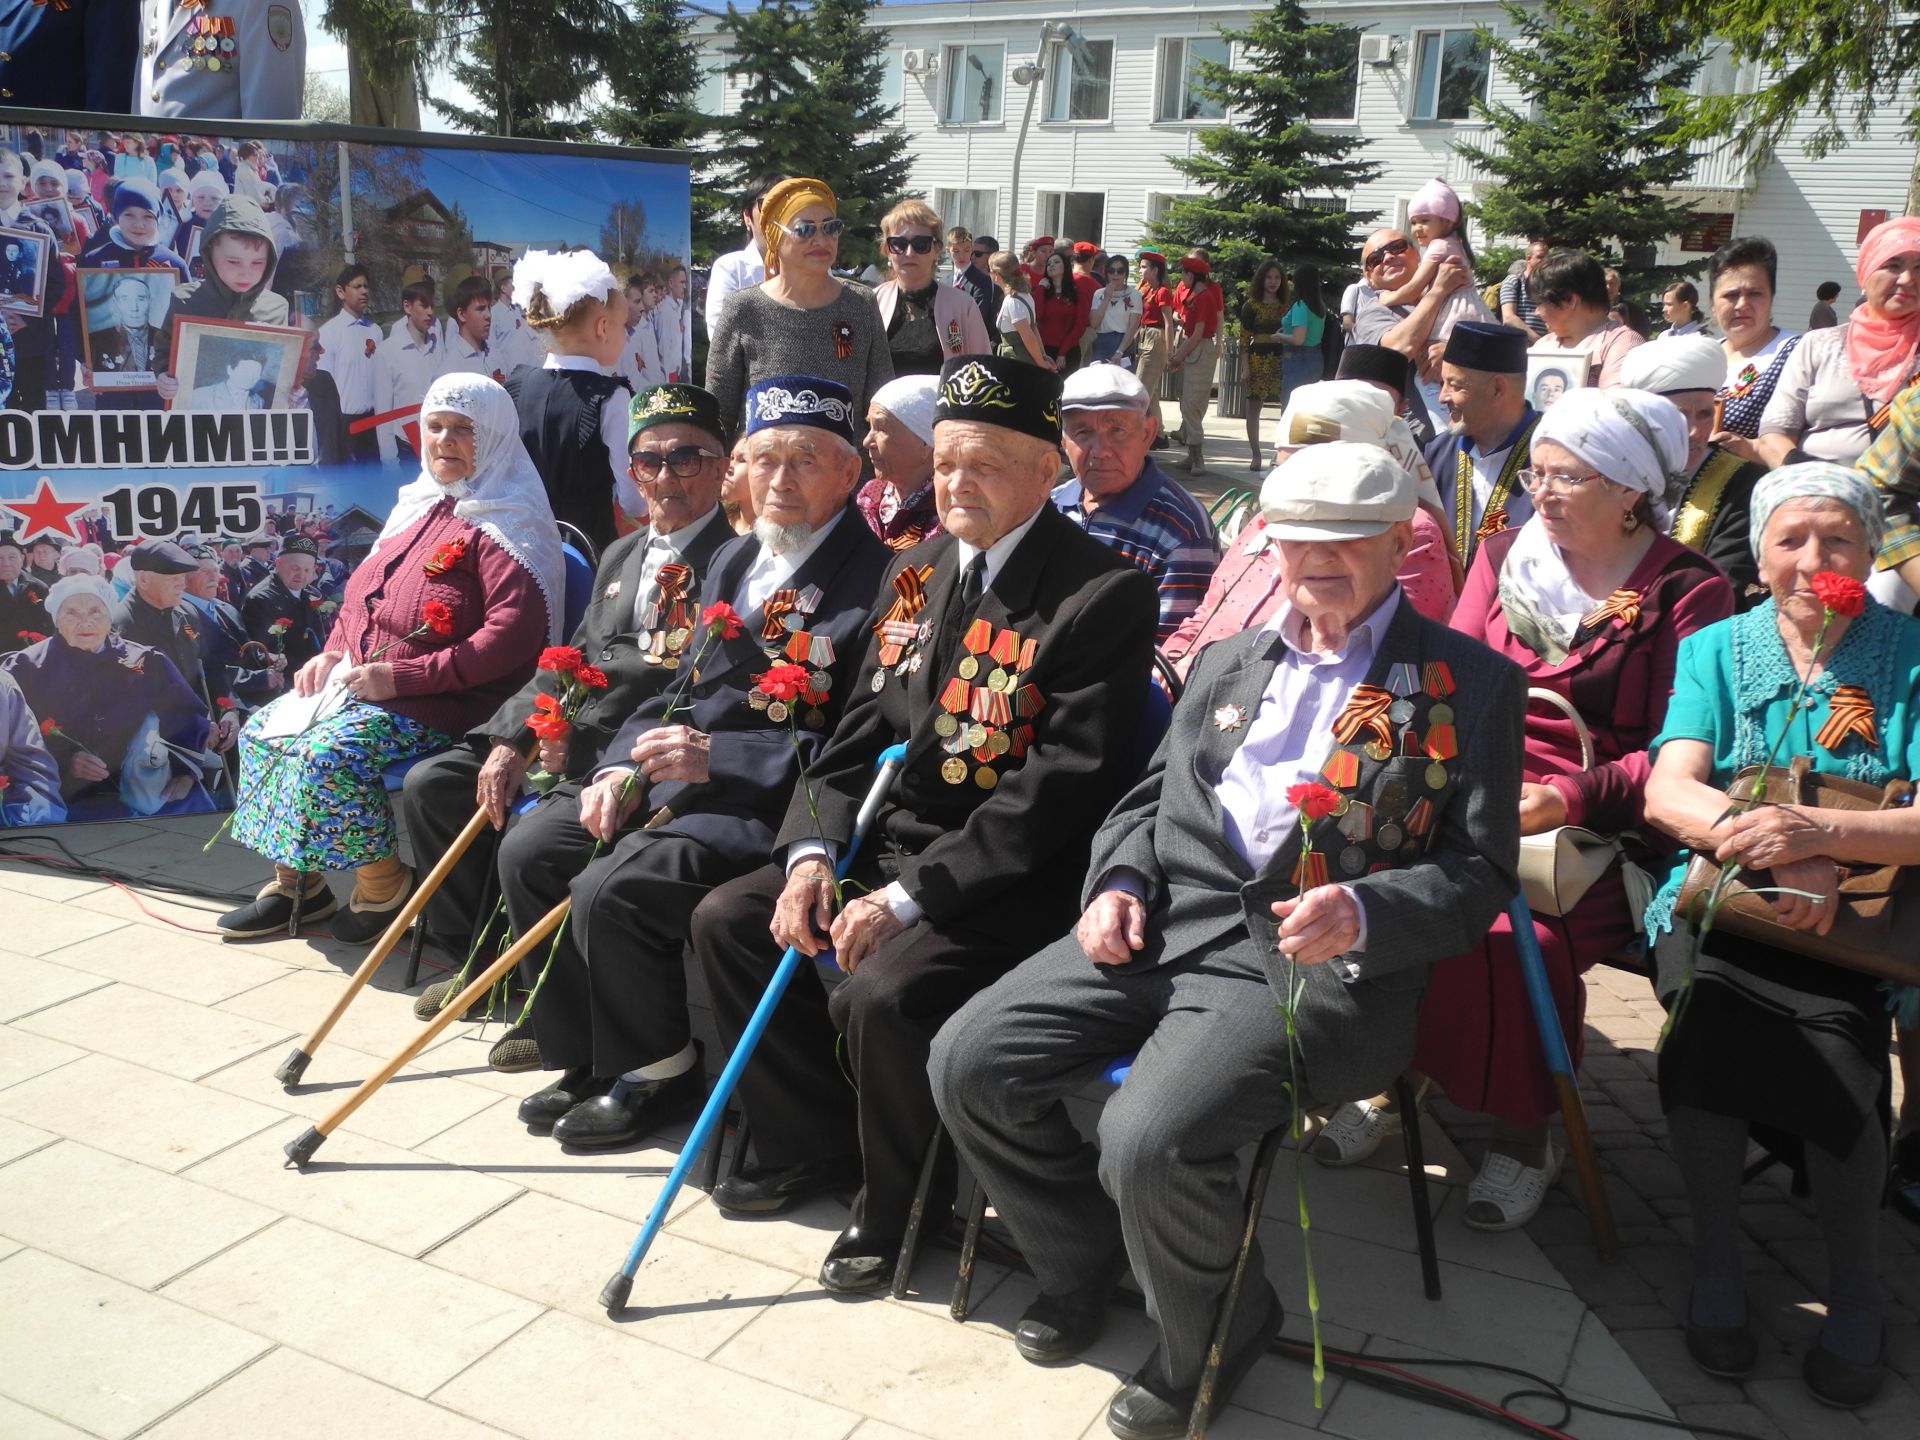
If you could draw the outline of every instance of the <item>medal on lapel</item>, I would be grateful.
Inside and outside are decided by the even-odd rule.
[[[904,567],[893,579],[894,600],[873,629],[880,642],[876,658],[882,670],[876,672],[875,692],[884,686],[884,667],[895,666],[907,658],[910,650],[917,650],[921,628],[914,623],[926,604],[926,583],[934,568],[931,564]]]
[[[1212,717],[1215,728],[1223,732],[1231,732],[1239,730],[1247,721],[1247,712],[1245,707],[1237,704],[1227,704],[1214,709]]]
[[[950,320],[947,327],[947,338],[949,352],[956,355],[962,352],[963,339],[960,323],[956,320]]]
[[[833,324],[832,331],[836,358],[843,361],[852,359],[854,351],[854,329],[847,321],[840,321]]]
[[[980,673],[979,655],[988,650],[994,632],[991,623],[984,619],[976,618],[968,627],[963,637],[962,646],[967,653],[960,660],[956,668],[959,676],[969,682]]]

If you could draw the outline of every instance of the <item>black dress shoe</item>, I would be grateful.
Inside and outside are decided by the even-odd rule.
[[[221,915],[216,921],[216,928],[224,939],[248,939],[285,933],[293,915],[293,893],[281,887],[277,881],[269,881],[251,902]],[[337,903],[330,888],[322,880],[302,900],[301,917],[303,922],[322,920],[333,914]]]
[[[1026,1360],[1041,1364],[1057,1363],[1075,1357],[1095,1341],[1105,1328],[1107,1305],[1120,1270],[1112,1267],[1096,1280],[1065,1294],[1040,1293],[1019,1319],[1012,1334],[1017,1349]]]
[[[1158,1379],[1158,1350],[1111,1400],[1107,1417],[1109,1429],[1123,1440],[1179,1440],[1186,1435],[1199,1384],[1171,1389]],[[1223,1361],[1213,1400],[1214,1414],[1223,1408],[1248,1371],[1280,1330],[1285,1315],[1277,1297],[1268,1289],[1269,1313],[1243,1344]]]
[[[858,1154],[833,1160],[803,1164],[781,1169],[754,1168],[720,1182],[710,1195],[717,1208],[727,1213],[745,1215],[771,1215],[781,1213],[814,1196],[840,1189],[858,1188],[863,1172]]]
[[[612,1078],[594,1076],[589,1067],[576,1067],[567,1071],[554,1083],[522,1100],[517,1111],[518,1118],[536,1133],[548,1133],[558,1120],[581,1103],[606,1093],[617,1082]]]
[[[1824,1404],[1840,1409],[1855,1409],[1868,1403],[1879,1393],[1885,1378],[1884,1355],[1872,1365],[1861,1365],[1845,1359],[1817,1343],[1806,1355],[1803,1367],[1803,1378],[1813,1396]]]
[[[697,1062],[682,1074],[665,1080],[643,1081],[618,1080],[604,1094],[584,1100],[553,1125],[552,1137],[567,1147],[593,1149],[624,1145],[667,1124],[698,1111],[706,1096],[704,1066]]]
[[[1685,1341],[1688,1352],[1698,1367],[1707,1374],[1735,1380],[1749,1376],[1757,1362],[1758,1348],[1756,1337],[1749,1326],[1727,1327],[1711,1327],[1695,1324],[1689,1320],[1685,1327]]]
[[[881,1289],[889,1285],[898,1261],[901,1239],[897,1236],[881,1236],[850,1225],[836,1239],[822,1265],[818,1279],[826,1289],[844,1293],[856,1293]]]

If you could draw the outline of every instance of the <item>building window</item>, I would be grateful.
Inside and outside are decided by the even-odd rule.
[[[902,51],[895,49],[885,52],[878,103],[894,112],[891,123],[901,123],[900,109],[904,100],[904,84],[902,62]]]
[[[1205,61],[1225,67],[1230,63],[1229,42],[1217,37],[1183,37],[1163,39],[1159,47],[1159,83],[1155,117],[1158,122],[1215,121],[1225,118],[1225,105],[1220,98],[1207,92],[1201,81],[1198,67]]]
[[[943,119],[946,124],[996,123],[1001,120],[1005,50],[1003,45],[949,45],[944,48],[942,66],[947,79],[946,101]]]
[[[1146,197],[1146,226],[1149,230],[1161,224],[1166,218],[1174,202],[1178,200],[1204,198],[1206,191],[1187,192],[1149,192]]]
[[[947,229],[964,228],[976,236],[993,234],[997,225],[997,188],[935,188],[934,205]]]
[[[1103,243],[1106,196],[1101,192],[1063,192],[1041,191],[1036,194],[1036,233],[1053,235],[1061,244],[1071,240],[1086,240],[1097,245]]]
[[[1467,29],[1422,32],[1416,37],[1415,90],[1412,120],[1455,121],[1472,119],[1472,102],[1485,100],[1491,71],[1489,48],[1478,31]]]
[[[1350,123],[1357,120],[1360,73],[1359,47],[1360,35],[1357,30],[1334,36],[1328,53],[1316,59],[1315,69],[1338,73],[1336,77],[1315,85],[1307,97],[1308,107],[1306,113],[1308,119],[1326,123]]]
[[[715,57],[712,66],[705,71],[696,96],[695,107],[699,113],[709,116],[719,116],[725,114],[727,91],[726,67],[731,63],[732,55],[723,52]]]
[[[1045,120],[1052,122],[1081,121],[1107,121],[1110,117],[1114,43],[1110,40],[1088,40],[1075,47],[1063,45],[1053,47],[1054,59],[1048,70]]]

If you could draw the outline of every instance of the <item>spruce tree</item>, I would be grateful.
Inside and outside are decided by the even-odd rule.
[[[693,13],[678,0],[635,0],[615,32],[613,57],[607,68],[609,103],[596,109],[592,117],[597,131],[618,144],[658,148],[676,148],[692,144],[705,132],[708,123],[694,107],[702,76],[699,53],[691,34]]]
[[[551,0],[534,7],[512,0],[440,0],[433,7],[444,27],[460,36],[449,71],[477,100],[471,108],[431,95],[428,101],[442,117],[464,130],[506,136],[577,141],[591,138],[592,130],[582,106],[596,84],[606,77],[609,58],[626,17],[617,0]]]
[[[1280,0],[1242,31],[1220,31],[1239,51],[1233,68],[1206,61],[1197,66],[1200,86],[1227,106],[1226,122],[1202,132],[1197,156],[1167,158],[1207,194],[1174,200],[1149,237],[1172,255],[1198,245],[1212,254],[1216,275],[1245,284],[1265,257],[1335,268],[1352,267],[1361,232],[1373,214],[1320,208],[1324,196],[1344,197],[1379,174],[1378,164],[1353,158],[1368,142],[1364,137],[1316,128],[1308,116],[1341,111],[1354,93],[1354,30],[1309,20],[1298,0]]]
[[[823,119],[831,129],[813,174],[827,181],[838,197],[849,228],[840,249],[842,263],[857,263],[877,255],[878,221],[908,190],[912,158],[904,129],[893,124],[898,109],[881,99],[891,32],[865,24],[879,0],[816,0],[812,7],[812,76]]]
[[[1694,217],[1690,205],[1662,193],[1687,181],[1697,163],[1673,104],[1701,66],[1700,32],[1667,9],[1633,0],[1544,0],[1536,5],[1505,5],[1508,19],[1518,33],[1510,38],[1487,37],[1497,67],[1525,99],[1522,105],[1492,103],[1475,105],[1500,138],[1496,146],[1455,145],[1458,152],[1498,180],[1478,193],[1478,214],[1489,235],[1512,237],[1544,234],[1558,247],[1583,250],[1623,270],[1623,290],[1651,294],[1698,268],[1653,265],[1654,246],[1685,229]]]

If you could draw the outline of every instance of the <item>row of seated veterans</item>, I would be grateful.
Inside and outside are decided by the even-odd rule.
[[[1515,484],[1533,518],[1477,537],[1450,628],[1423,612],[1401,581],[1425,517],[1421,481],[1381,438],[1363,443],[1365,381],[1306,411],[1260,500],[1268,602],[1223,638],[1183,654],[1188,685],[1151,760],[1134,754],[1164,602],[1139,559],[1076,525],[1056,493],[1059,447],[1098,453],[1149,429],[1131,376],[1092,365],[1070,379],[984,355],[948,363],[930,401],[892,397],[906,425],[925,424],[937,536],[894,551],[864,521],[852,400],[828,383],[788,376],[749,393],[745,447],[754,530],[735,538],[715,510],[729,438],[711,395],[674,385],[635,401],[628,443],[653,523],[608,549],[572,645],[606,682],[539,752],[560,781],[519,817],[536,711],[560,701],[554,670],[512,689],[551,634],[554,590],[505,416],[475,376],[428,397],[426,466],[343,606],[348,699],[326,736],[245,734],[247,769],[275,799],[240,809],[246,836],[282,868],[257,902],[222,922],[234,936],[278,930],[296,893],[325,909],[324,870],[358,866],[349,915],[368,939],[408,890],[377,772],[397,756],[439,751],[410,772],[401,802],[424,868],[480,803],[505,837],[458,868],[427,909],[428,928],[461,953],[493,868],[516,927],[570,897],[574,912],[522,1030],[496,1046],[499,1068],[559,1071],[520,1112],[570,1148],[626,1145],[697,1108],[707,1068],[688,1021],[682,951],[703,967],[722,1041],[736,1041],[784,945],[830,961],[790,989],[742,1081],[755,1161],[713,1196],[730,1215],[773,1215],[821,1192],[852,1191],[852,1212],[821,1268],[830,1288],[875,1289],[893,1269],[926,1140],[942,1116],[1042,1281],[1015,1339],[1032,1359],[1061,1360],[1092,1341],[1113,1283],[1129,1267],[1146,1292],[1161,1346],[1113,1401],[1117,1434],[1180,1434],[1239,1237],[1235,1150],[1285,1117],[1289,1091],[1335,1114],[1319,1145],[1328,1160],[1354,1159],[1394,1122],[1378,1096],[1409,1066],[1503,1122],[1469,1200],[1473,1224],[1523,1224],[1557,1162],[1544,1129],[1552,1105],[1505,931],[1520,835],[1568,823],[1639,831],[1633,858],[1663,879],[1691,845],[1794,871],[1797,889],[1831,896],[1836,862],[1920,858],[1914,811],[1815,827],[1790,806],[1721,821],[1705,801],[1774,734],[1762,718],[1811,644],[1813,572],[1868,573],[1883,523],[1877,491],[1838,466],[1785,465],[1750,494],[1750,548],[1770,598],[1742,615],[1720,569],[1666,534],[1666,496],[1691,451],[1687,416],[1650,389],[1573,392],[1533,425]],[[1677,1130],[1707,1137],[1682,1163],[1701,1213],[1735,1203],[1748,1125],[1767,1124],[1807,1142],[1834,1261],[1829,1327],[1809,1359],[1809,1382],[1842,1399],[1877,1383],[1879,1304],[1860,1176],[1885,1176],[1888,1019],[1880,993],[1716,937],[1664,1076]],[[1872,603],[1827,649],[1795,753],[1866,780],[1915,774],[1920,625]],[[1617,871],[1562,916],[1535,918],[1571,1043],[1579,1043],[1580,971],[1636,935]],[[1724,1369],[1745,1332],[1737,1263],[1702,1245],[1691,1339]],[[831,876],[881,750],[903,742],[908,758],[837,907]],[[1239,1310],[1223,1384],[1229,1390],[1280,1323],[1279,1298],[1262,1284]],[[1062,1100],[1126,1051],[1140,1056],[1087,1146]],[[1879,724],[1816,743],[1842,684],[1870,694]],[[1529,686],[1569,699],[1594,737],[1590,768],[1568,716],[1527,708]],[[1301,966],[1297,1054],[1272,1001]],[[782,663],[803,671],[792,708],[755,688]],[[1787,921],[1815,929],[1832,910],[1786,896]],[[1649,933],[1671,932],[1671,879],[1646,912]],[[1755,1050],[1742,1037],[1763,1022],[1802,1041]],[[520,659],[494,670],[487,637],[511,633]],[[701,615],[723,605],[739,618],[709,645]],[[1304,783],[1332,792],[1331,814],[1298,793]],[[420,619],[444,595],[448,634]],[[1678,989],[1663,946],[1662,995]]]

